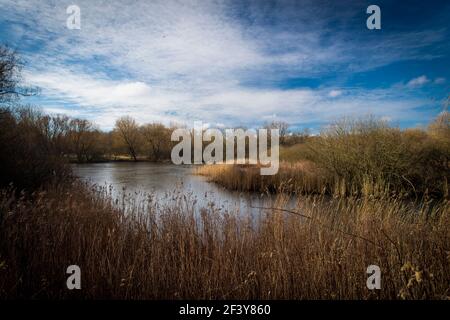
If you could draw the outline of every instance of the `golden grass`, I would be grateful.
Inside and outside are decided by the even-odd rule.
[[[260,173],[260,166],[256,165],[230,165],[226,164],[214,165],[204,165],[196,169],[196,173],[207,177],[209,181],[214,182],[232,190],[266,192],[311,193],[320,193],[326,189],[328,185],[327,177],[324,171],[320,169],[311,162],[306,160],[293,163],[285,162],[281,162],[278,173],[275,175],[262,176]]]
[[[395,197],[407,195],[392,189],[384,180],[368,176],[363,180],[362,185],[354,183],[349,183],[346,179],[331,175],[325,170],[320,168],[312,162],[307,160],[303,160],[296,162],[281,162],[278,174],[269,176],[261,176],[259,165],[229,165],[225,164],[215,165],[204,165],[196,169],[196,174],[207,177],[208,181],[216,183],[230,190],[247,191],[267,193],[310,194],[325,194],[344,197],[354,195],[373,196],[378,198],[388,196],[395,196]]]
[[[450,255],[448,245],[450,241],[448,203],[408,203],[388,198],[374,200],[370,198],[331,198],[323,196],[300,197],[293,213],[270,209],[261,211],[257,222],[233,212],[224,213],[213,207],[204,208],[196,213],[194,200],[184,196],[176,197],[170,205],[157,204],[151,199],[136,204],[133,199],[126,203],[112,201],[107,190],[88,190],[76,182],[73,186],[53,188],[32,195],[18,197],[10,190],[0,191],[0,298],[50,298],[187,299],[443,299],[449,296]],[[67,291],[65,284],[67,265],[78,264],[82,272],[82,290]],[[382,289],[373,291],[366,289],[366,268],[373,263],[381,267],[382,274]],[[276,202],[267,205],[284,208],[287,199],[280,195]]]
[[[299,143],[291,146],[280,146],[280,160],[284,162],[296,163],[297,162],[304,161],[305,159],[305,155],[309,153],[310,153],[309,146],[307,143]]]

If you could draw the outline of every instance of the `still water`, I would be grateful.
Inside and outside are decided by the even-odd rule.
[[[113,197],[120,198],[124,193],[137,198],[150,194],[160,203],[169,204],[179,195],[186,195],[195,200],[197,208],[212,206],[224,211],[235,211],[254,214],[261,211],[252,207],[268,206],[272,200],[272,196],[255,193],[229,191],[213,183],[208,182],[206,177],[195,175],[195,166],[178,166],[171,164],[162,164],[143,162],[134,163],[128,162],[113,162],[109,163],[83,164],[72,165],[76,176],[90,183],[98,186],[111,187]]]

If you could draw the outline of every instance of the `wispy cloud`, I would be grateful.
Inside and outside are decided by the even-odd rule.
[[[343,94],[344,93],[340,90],[331,90],[328,95],[333,98],[336,97],[337,97]]]
[[[416,78],[410,80],[407,84],[408,87],[419,87],[426,84],[430,82],[430,80],[426,77],[428,76],[423,75]]]
[[[443,77],[438,77],[434,79],[431,79],[425,75],[421,75],[421,76],[414,78],[410,80],[406,83],[406,87],[411,88],[416,88],[421,87],[428,84],[441,85],[445,83],[446,79]]]
[[[274,85],[263,87],[244,85],[264,78],[270,85],[284,79],[299,77],[324,78],[334,74],[344,78],[351,74],[368,71],[395,62],[413,59],[432,59],[443,54],[439,51],[425,51],[429,46],[445,42],[447,29],[412,30],[377,35],[362,28],[347,28],[360,18],[361,6],[353,3],[334,4],[305,1],[296,3],[249,1],[242,5],[232,1],[137,1],[127,5],[119,1],[75,1],[81,9],[81,30],[67,30],[66,23],[68,1],[48,1],[0,0],[2,9],[0,20],[7,29],[7,40],[22,51],[28,63],[25,78],[29,83],[43,87],[42,103],[48,103],[48,110],[65,110],[64,106],[97,121],[104,127],[111,127],[115,117],[124,114],[136,116],[139,121],[167,121],[199,119],[212,123],[230,124],[243,123],[252,125],[270,117],[285,119],[290,122],[323,122],[333,116],[348,113],[363,113],[372,112],[395,119],[413,114],[412,110],[425,102],[418,97],[402,97],[383,90],[383,96],[376,97],[373,91],[342,88],[338,85],[323,85],[318,88],[279,89]],[[411,87],[418,87],[432,80],[422,76],[407,83]]]
[[[91,118],[104,128],[111,128],[118,117],[127,114],[133,116],[141,123],[153,121],[169,122],[191,122],[196,120],[230,126],[236,124],[249,126],[271,120],[283,120],[296,125],[309,125],[313,123],[325,123],[342,115],[352,115],[371,114],[386,116],[396,120],[407,119],[417,116],[418,112],[410,111],[427,103],[422,99],[407,99],[388,90],[376,90],[346,89],[346,94],[342,95],[342,90],[314,89],[292,89],[232,88],[203,95],[198,95],[186,92],[182,94],[177,91],[169,91],[156,87],[152,87],[142,82],[124,82],[93,78],[83,74],[76,74],[65,71],[39,74],[25,73],[26,80],[44,88],[44,94],[49,100],[71,102],[79,106],[75,113],[70,109],[55,108],[53,103],[47,110],[51,112],[68,113]]]
[[[444,84],[446,81],[446,79],[442,77],[439,77],[435,79],[434,82],[436,84]]]

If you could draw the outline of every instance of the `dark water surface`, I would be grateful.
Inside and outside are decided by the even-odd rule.
[[[72,165],[75,175],[88,182],[99,186],[112,187],[112,196],[119,198],[125,193],[137,198],[150,194],[160,203],[170,204],[178,195],[186,195],[195,200],[196,205],[200,208],[213,205],[222,210],[230,210],[254,214],[261,211],[250,207],[255,206],[269,206],[272,200],[273,196],[250,193],[231,192],[213,183],[208,182],[206,178],[195,174],[195,166],[179,166],[171,164],[161,164],[145,162],[134,163],[130,162],[113,162],[109,163],[81,164]]]

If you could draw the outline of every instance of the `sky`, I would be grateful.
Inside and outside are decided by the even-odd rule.
[[[240,126],[254,128],[271,121],[287,121],[293,130],[311,129],[316,130],[339,118],[375,115],[401,127],[424,126],[443,110],[443,102],[450,92],[450,1],[279,1],[259,0],[255,1],[161,0],[144,1],[46,0],[0,0],[0,42],[17,50],[25,62],[23,83],[41,88],[40,96],[22,99],[24,103],[31,103],[52,114],[60,114],[89,119],[105,130],[112,129],[117,118],[126,115],[132,116],[139,122],[183,123],[191,127],[194,121],[203,121],[206,126],[222,128]],[[367,6],[377,4],[381,10],[381,30],[369,30],[366,26]],[[68,5],[78,5],[81,13],[81,30],[67,29]]]

